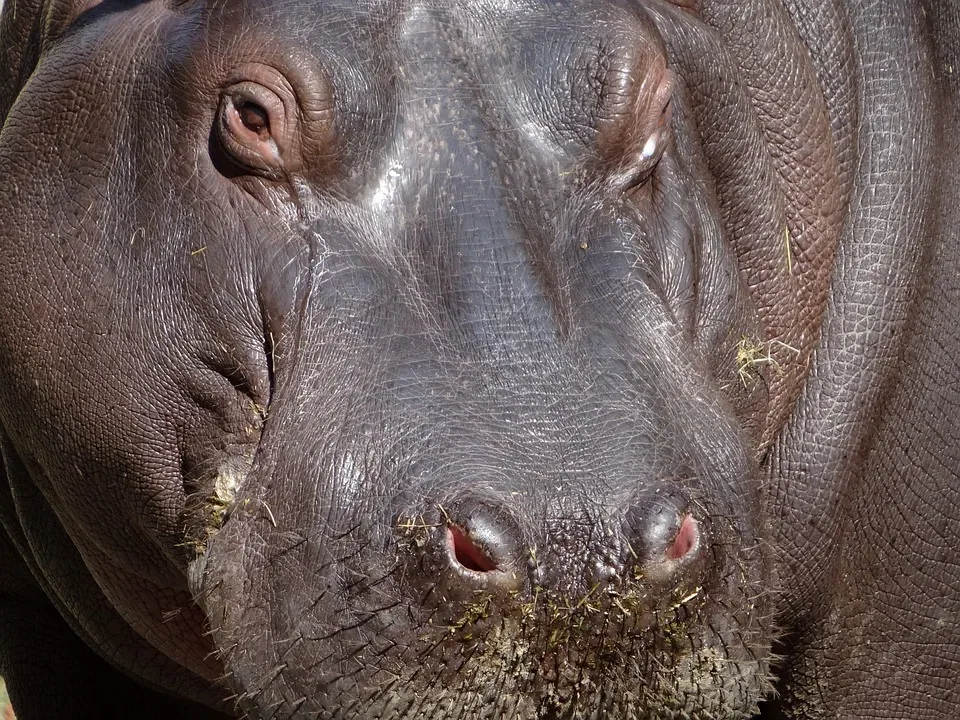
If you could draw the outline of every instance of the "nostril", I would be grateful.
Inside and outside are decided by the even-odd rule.
[[[696,521],[689,513],[683,518],[676,536],[673,541],[667,549],[665,555],[670,560],[680,560],[695,552],[699,545],[700,537],[698,526]]]
[[[496,564],[469,536],[464,530],[454,525],[450,525],[447,529],[447,539],[452,556],[463,568],[476,572],[489,572],[497,569]]]
[[[664,493],[651,496],[637,497],[625,515],[623,528],[628,543],[622,562],[638,568],[646,579],[655,582],[671,582],[682,574],[688,578],[703,570],[702,558],[707,540],[707,520],[691,511],[689,502],[683,498]]]

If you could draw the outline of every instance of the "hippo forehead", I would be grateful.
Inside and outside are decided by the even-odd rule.
[[[331,362],[364,356],[353,368],[375,366],[401,388],[440,377],[465,407],[497,405],[515,413],[541,411],[543,397],[582,401],[584,377],[600,373],[607,379],[606,406],[620,406],[624,420],[636,421],[637,394],[650,390],[680,354],[684,328],[665,297],[664,267],[684,257],[662,257],[650,236],[651,208],[648,195],[632,193],[619,162],[608,157],[621,136],[634,130],[617,116],[638,105],[658,116],[669,99],[670,80],[656,36],[646,20],[615,5],[389,3],[366,6],[326,4],[314,23],[299,20],[316,12],[293,4],[288,12],[225,7],[226,16],[240,12],[242,30],[229,21],[208,24],[215,29],[192,55],[209,58],[210,47],[226,47],[225,78],[252,61],[271,64],[293,88],[304,137],[324,139],[299,158],[299,233],[308,243],[312,310],[303,321]],[[247,50],[243,40],[254,33],[283,35],[283,52]],[[624,154],[641,154],[645,145],[625,141]],[[264,25],[249,22],[249,13],[263,13]],[[570,419],[583,414],[568,407]]]

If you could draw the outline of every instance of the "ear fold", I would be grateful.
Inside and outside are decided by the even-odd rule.
[[[17,95],[31,74],[44,50],[72,24],[80,14],[97,5],[102,0],[0,0],[0,129]]]

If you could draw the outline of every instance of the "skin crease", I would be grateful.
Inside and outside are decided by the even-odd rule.
[[[960,478],[960,270],[959,265],[960,13],[952,4],[901,0],[603,0],[561,2],[276,0],[81,3],[17,0],[0,11],[0,588],[0,669],[21,720],[54,718],[852,718],[953,717],[960,660]]]

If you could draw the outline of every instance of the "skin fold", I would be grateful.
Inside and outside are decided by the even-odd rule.
[[[517,0],[102,0],[7,0],[0,12],[0,668],[20,720],[105,718],[396,719],[942,718],[955,716],[960,659],[960,412],[960,183],[960,13],[954,3],[898,0]]]

